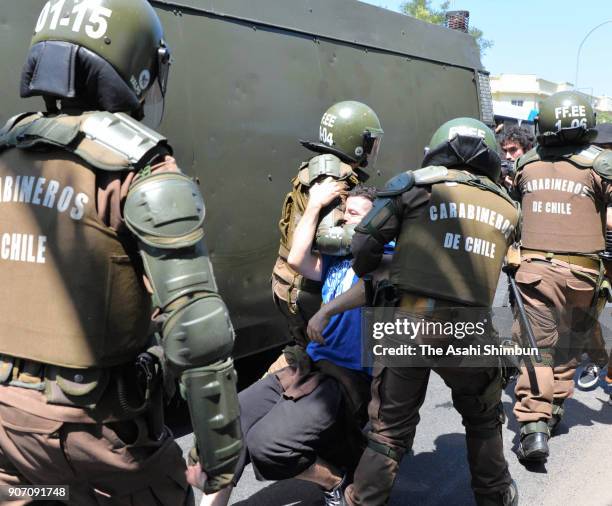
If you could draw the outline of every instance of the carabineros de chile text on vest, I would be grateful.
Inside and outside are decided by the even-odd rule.
[[[452,219],[466,219],[487,224],[499,231],[508,239],[514,228],[510,220],[499,213],[486,207],[460,202],[441,202],[429,207],[429,217],[432,222],[441,220]],[[472,254],[479,255],[494,259],[496,254],[496,246],[493,242],[477,237],[470,236],[464,237],[459,234],[447,232],[444,237],[443,247],[447,249],[462,250]]]
[[[9,203],[21,203],[45,207],[60,213],[67,213],[74,220],[80,220],[84,217],[85,206],[90,198],[84,193],[76,193],[73,187],[69,186],[62,187],[59,182],[41,177],[16,175],[0,178],[0,204]],[[17,232],[2,232],[0,236],[0,259],[6,261],[15,261],[33,263],[45,263],[47,237],[43,235],[26,234]]]

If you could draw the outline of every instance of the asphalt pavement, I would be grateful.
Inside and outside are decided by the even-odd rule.
[[[508,420],[503,428],[505,455],[512,475],[518,485],[521,505],[556,506],[612,506],[612,405],[608,404],[608,396],[601,383],[596,389],[585,392],[576,389],[575,395],[565,403],[566,412],[564,418],[550,442],[550,457],[545,464],[528,467],[518,462],[516,455],[519,437],[519,427],[512,415],[513,395],[513,384],[507,387],[502,399]],[[420,412],[421,416],[412,452],[404,457],[389,503],[392,506],[471,506],[475,504],[470,487],[470,476],[467,464],[464,432],[460,417],[452,406],[450,392],[437,374],[432,374],[425,402]],[[257,482],[249,465],[231,497],[230,504],[246,506],[319,506],[324,504],[321,493],[315,485],[299,480],[287,480],[280,482]],[[510,320],[508,312],[502,309],[496,318],[500,327],[507,330]],[[496,297],[496,304],[501,307],[507,299],[504,283],[500,283]],[[186,436],[178,440],[185,451],[191,443],[191,436]]]

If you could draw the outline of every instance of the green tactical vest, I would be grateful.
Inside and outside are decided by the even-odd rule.
[[[97,171],[102,170],[129,171],[138,169],[138,158],[154,150],[155,139],[146,147],[147,136],[140,132],[142,154],[121,150],[121,136],[135,120],[108,113],[93,113],[80,116],[60,116],[52,118],[30,115],[19,119],[0,132],[0,290],[3,330],[0,334],[0,354],[71,368],[93,368],[117,365],[132,360],[147,344],[152,303],[143,283],[141,270],[134,266],[135,243],[131,235],[119,233],[105,224],[97,214]],[[85,133],[89,128],[96,132],[96,137]]]
[[[612,152],[595,146],[553,146],[534,148],[518,160],[515,187],[520,195],[523,211],[522,246],[531,249],[563,253],[574,253],[589,254],[596,253],[604,248],[605,218],[612,176]]]
[[[475,176],[463,171],[449,170],[446,179],[431,185],[431,199],[417,220],[404,221],[398,237],[396,250],[390,268],[390,281],[404,291],[480,307],[489,307],[492,303],[500,272],[508,246],[514,241],[520,214],[518,207],[502,189],[485,177]]]

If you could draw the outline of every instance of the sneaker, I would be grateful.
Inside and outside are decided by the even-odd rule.
[[[347,504],[344,498],[344,490],[348,484],[347,483],[347,477],[348,476],[344,475],[340,483],[330,490],[323,492],[325,504],[325,506],[346,506]]]
[[[596,364],[590,363],[585,367],[580,376],[577,382],[577,385],[580,389],[585,390],[592,388],[597,385],[599,379],[600,369]]]

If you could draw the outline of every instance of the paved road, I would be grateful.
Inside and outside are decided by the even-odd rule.
[[[505,453],[512,475],[519,485],[521,505],[556,506],[562,505],[585,506],[612,506],[612,406],[607,404],[608,397],[601,387],[589,392],[576,391],[575,396],[566,402],[566,415],[557,434],[550,441],[551,456],[545,465],[527,468],[517,461],[516,454],[519,427],[512,417],[512,386],[505,391],[502,398],[509,420],[503,429]],[[421,421],[418,427],[412,454],[405,456],[391,497],[390,506],[414,505],[419,506],[472,506],[474,502],[470,488],[463,429],[459,415],[453,409],[449,391],[437,375],[432,374],[426,399],[421,411]],[[229,504],[244,506],[318,506],[324,503],[316,486],[297,480],[287,480],[283,482],[257,482],[249,465]],[[501,312],[500,327],[509,325],[509,319]],[[499,289],[496,300],[505,300],[503,289]],[[184,447],[188,438],[180,438]]]

